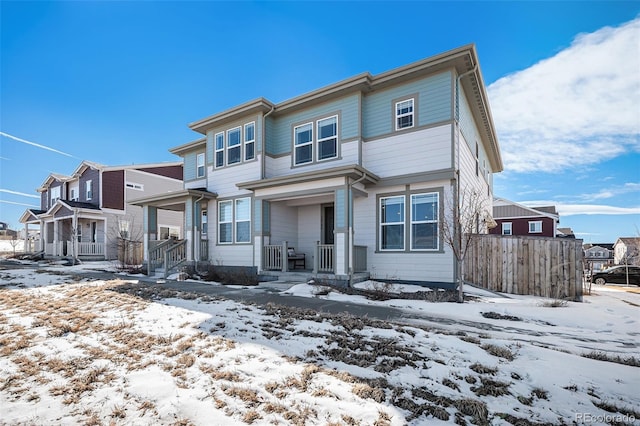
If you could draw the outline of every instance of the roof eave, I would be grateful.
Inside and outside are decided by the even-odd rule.
[[[213,127],[236,119],[240,115],[262,112],[262,113],[267,112],[274,108],[274,104],[264,98],[258,98],[235,107],[194,122],[189,124],[189,128],[202,134],[206,134],[207,130]]]

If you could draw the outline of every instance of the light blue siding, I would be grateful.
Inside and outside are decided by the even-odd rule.
[[[452,119],[451,102],[452,98],[451,89],[452,74],[448,71],[433,76],[367,95],[363,99],[363,114],[364,118],[363,129],[363,137],[371,138],[388,134],[394,131],[395,108],[394,101],[417,93],[417,121],[416,126],[423,126]]]
[[[193,151],[185,154],[184,157],[184,166],[183,164],[184,179],[185,181],[196,180],[196,173],[197,151]]]
[[[300,111],[275,118],[273,120],[267,119],[267,153],[273,155],[285,154],[291,152],[292,142],[292,126],[296,123],[300,123],[339,113],[339,126],[340,132],[339,136],[341,140],[346,140],[358,137],[358,124],[360,119],[359,106],[359,97],[357,93],[344,98]]]
[[[241,127],[242,142],[244,139],[244,125],[254,121],[255,125],[254,130],[255,133],[256,153],[262,149],[262,115],[257,115],[255,116],[250,116],[241,120],[237,120],[230,124],[216,127],[207,131],[206,152],[206,161],[208,165],[213,165],[215,161],[215,134],[223,132],[225,136],[225,144],[226,142],[226,131],[233,128]]]
[[[345,211],[346,207],[345,202],[345,190],[341,189],[335,190],[335,227],[339,229],[345,227]]]

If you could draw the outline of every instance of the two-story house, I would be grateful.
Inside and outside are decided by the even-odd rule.
[[[455,278],[454,258],[441,233],[440,224],[462,190],[475,192],[486,201],[486,215],[490,217],[492,198],[492,175],[504,168],[474,44],[469,45],[377,75],[364,73],[277,104],[262,97],[191,123],[189,127],[202,137],[169,150],[184,159],[184,192],[168,197],[149,197],[135,202],[146,210],[148,249],[153,245],[156,212],[169,206],[186,212],[187,260],[207,260],[214,265],[247,268],[255,272],[282,271],[298,267],[312,273],[325,273],[339,281],[350,281],[357,272],[381,279],[452,283]],[[288,263],[285,258],[293,254],[303,262]]]
[[[512,201],[501,198],[495,198],[493,201],[493,218],[498,225],[490,230],[490,234],[547,237],[556,237],[558,234],[559,215],[556,210],[555,206],[533,207],[528,207]]]
[[[614,251],[613,246],[615,244],[605,243],[584,244],[584,259],[586,268],[590,271],[600,271],[608,267],[613,265],[614,257]]]
[[[74,257],[82,259],[116,259],[118,255],[118,245],[123,240],[142,240],[143,219],[141,207],[129,205],[129,200],[151,194],[156,194],[183,189],[182,179],[183,171],[182,162],[147,164],[124,166],[106,166],[84,160],[71,175],[50,174],[38,189],[41,198],[40,209],[27,209],[20,219],[26,229],[25,235],[29,235],[29,225],[38,225],[40,229],[40,239],[33,250],[41,252],[47,257]],[[181,237],[182,217],[180,212],[165,211],[159,223],[160,233],[167,237],[171,236]]]
[[[618,265],[619,264],[640,265],[640,237],[621,237],[616,240],[613,247],[614,253],[614,264]]]

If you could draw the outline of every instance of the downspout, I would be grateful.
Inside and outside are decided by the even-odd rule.
[[[349,242],[348,249],[349,247],[348,257],[349,261],[348,276],[348,287],[352,287],[352,280],[354,272],[353,257],[353,223],[349,223]],[[352,190],[354,185],[361,182],[365,180],[367,176],[366,172],[363,172],[362,176],[356,180],[348,184],[349,190],[349,194],[351,194],[351,203],[349,203],[348,217],[354,218],[353,209],[353,197]]]
[[[261,173],[261,179],[265,179],[266,173],[266,164],[265,166],[266,158],[266,119],[269,115],[275,111],[275,106],[272,106],[270,111],[266,113],[263,117],[262,146],[262,150]]]
[[[195,273],[198,273],[198,262],[200,255],[201,242],[202,228],[202,224],[201,220],[202,216],[200,210],[200,231],[198,235],[198,240],[196,246],[198,251],[194,250],[197,253],[194,257],[194,265]],[[194,206],[198,204],[205,198],[204,194],[194,202]]]
[[[460,164],[460,158],[461,154],[460,145],[461,134],[459,114],[457,118],[456,162],[455,177],[456,181],[455,190],[455,210],[454,217],[458,223],[454,223],[455,229],[455,242],[457,246],[458,254],[456,257],[456,279],[459,283],[458,293],[458,302],[463,303],[463,276],[458,275],[463,274],[461,262],[457,257],[461,255],[462,245],[462,239],[461,230],[458,224],[460,220]],[[456,87],[456,98],[458,105],[458,112],[460,107],[460,96],[461,88],[460,83],[462,78],[477,71],[478,66],[476,63],[473,69],[458,75]]]

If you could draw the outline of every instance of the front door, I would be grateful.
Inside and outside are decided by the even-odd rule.
[[[322,205],[322,244],[334,245],[334,205],[332,204],[330,205]]]

